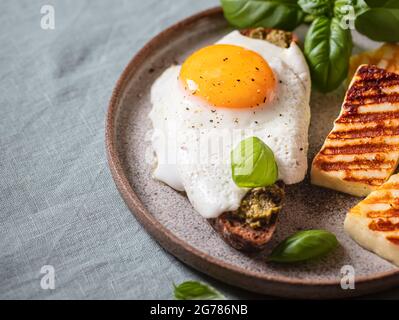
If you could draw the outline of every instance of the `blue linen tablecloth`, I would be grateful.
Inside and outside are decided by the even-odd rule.
[[[144,230],[131,214],[116,190],[106,162],[104,143],[104,122],[108,101],[115,82],[130,58],[153,36],[169,25],[195,12],[218,4],[217,0],[192,1],[188,0],[114,0],[66,1],[2,0],[0,14],[2,29],[0,38],[0,299],[172,299],[172,284],[195,278],[210,283],[231,298],[258,298],[260,297],[223,284],[201,274],[184,265],[163,250]],[[43,29],[41,7],[46,4],[55,9],[55,30]],[[399,290],[377,295],[376,297],[399,298]],[[54,287],[43,279],[54,271]]]

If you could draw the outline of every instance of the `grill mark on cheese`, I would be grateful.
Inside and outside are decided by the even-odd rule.
[[[398,79],[399,81],[399,75],[389,72],[385,71],[385,70],[372,65],[363,65],[358,69],[357,74],[360,78],[366,81],[368,80],[383,79]]]
[[[359,178],[351,176],[347,176],[342,179],[349,182],[351,182],[361,183],[373,186],[379,186],[385,182],[385,179],[371,178]]]
[[[359,130],[372,129],[381,126],[385,126],[383,127],[390,128],[399,127],[399,119],[387,119],[389,120],[384,120],[376,121],[369,123],[358,123],[354,122],[349,125],[345,123],[339,123],[335,122],[334,131],[332,132],[330,134],[335,132],[335,131],[340,132]],[[366,114],[368,113],[364,113],[362,114]],[[399,104],[398,107],[399,109]]]
[[[395,93],[389,93],[391,94],[379,92],[381,93],[376,93],[372,95],[369,95],[356,98],[358,99],[348,100],[344,105],[344,109],[349,113],[356,113],[359,106],[371,106],[377,104],[387,103],[391,104],[398,103],[399,101],[399,94]]]
[[[394,191],[392,190],[390,191],[382,189],[379,189],[377,193],[372,197],[369,197],[363,200],[363,203],[368,204],[384,203],[388,203],[392,205],[399,205],[399,198],[394,196]]]
[[[392,182],[388,182],[384,185],[384,189],[387,190],[391,189],[396,190],[394,189],[399,190],[399,183]]]
[[[399,245],[399,239],[398,237],[394,237],[388,236],[390,237],[386,237],[387,240],[396,245]]]
[[[399,79],[388,78],[381,80],[376,80],[374,79],[370,80],[356,80],[349,90],[347,94],[347,101],[354,101],[358,99],[362,100],[366,97],[373,97],[371,96],[377,97],[381,95],[389,95],[389,89],[393,88],[399,85]],[[387,88],[388,90],[383,91]]]
[[[328,162],[319,160],[314,163],[319,166],[322,170],[327,171],[339,171],[348,169],[353,170],[375,169],[379,169],[385,165],[386,168],[391,168],[396,163],[393,161],[386,161],[378,159],[369,160],[359,159],[361,160],[348,161],[350,162],[344,161]]]
[[[336,123],[346,123],[344,124],[353,123],[367,123],[379,121],[384,120],[390,120],[399,119],[399,111],[386,111],[384,112],[378,112],[372,113],[374,112],[366,113],[356,113],[350,114],[350,113],[342,115],[339,119],[336,120]]]
[[[373,231],[380,231],[384,232],[397,231],[399,230],[399,223],[394,223],[388,220],[378,219],[379,220],[374,220],[369,223],[369,229]]]
[[[394,136],[399,135],[399,127],[387,127],[383,125],[379,125],[373,128],[366,128],[354,130],[342,131],[335,131],[328,136],[328,140],[333,140],[337,139],[341,140],[361,138],[377,137],[382,136]]]
[[[395,209],[393,208],[388,210],[382,211],[372,211],[367,213],[367,217],[372,219],[381,218],[394,218],[399,217],[399,209]]]
[[[386,152],[399,150],[399,145],[392,145],[381,143],[367,143],[369,144],[347,145],[336,147],[326,147],[320,152],[325,155],[351,154],[360,154],[376,152]]]
[[[327,138],[321,150],[314,160],[313,165],[323,171],[333,174],[338,171],[345,171],[338,176],[340,180],[363,184],[374,189],[384,183],[392,173],[396,166],[398,161],[399,144],[396,137],[399,136],[399,109],[399,83],[399,74],[391,73],[374,66],[364,65],[359,68],[346,95],[342,108],[341,114],[335,122],[334,128]],[[345,161],[334,157],[354,155],[354,160]],[[362,170],[375,170],[365,176],[361,175]],[[370,155],[374,155],[375,159],[370,159]]]
[[[382,82],[380,79],[371,78],[369,79],[363,79],[355,81],[351,87],[348,92],[349,97],[357,96],[357,93],[360,93],[373,92],[376,90],[391,88],[395,87],[399,85],[399,79],[398,79],[395,74],[394,76],[391,74],[384,78]]]

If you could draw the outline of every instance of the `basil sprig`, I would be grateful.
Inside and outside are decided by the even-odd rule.
[[[310,66],[313,83],[321,92],[328,92],[333,88],[337,88],[347,76],[349,67],[349,61],[352,50],[352,37],[349,29],[343,29],[340,25],[340,21],[336,18],[329,18],[324,16],[320,16],[313,21],[309,29],[305,42],[304,51]]]
[[[287,238],[274,249],[268,259],[268,260],[273,262],[288,263],[300,262],[316,258],[326,254],[338,246],[338,242],[335,235],[325,230],[308,230],[306,231],[301,231]]]
[[[232,177],[237,186],[245,188],[253,188],[273,185],[276,181],[278,177],[278,169],[273,152],[263,141],[256,137],[250,137],[240,142],[238,146],[233,149],[231,153],[231,157]]]
[[[222,294],[215,289],[208,285],[195,281],[186,281],[177,286],[174,284],[174,293],[175,299],[180,300],[222,300],[227,299]]]
[[[348,23],[348,19],[354,19],[354,25],[359,32],[376,41],[399,42],[399,0],[394,0],[220,0],[226,19],[234,26],[239,28],[262,27],[277,28],[290,31],[302,23],[313,21],[305,40],[306,48],[305,53],[311,72],[313,84],[323,92],[328,92],[337,88],[346,78],[352,46],[352,41]]]

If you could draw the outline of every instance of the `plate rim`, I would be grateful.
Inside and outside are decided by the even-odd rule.
[[[253,292],[288,297],[302,297],[303,292],[310,293],[315,289],[323,289],[325,297],[331,298],[347,296],[357,296],[387,289],[399,284],[399,269],[395,270],[376,273],[368,276],[362,276],[356,277],[356,286],[362,288],[354,290],[341,290],[342,294],[335,290],[329,292],[332,288],[340,287],[340,281],[334,280],[308,280],[283,276],[272,276],[234,266],[219,259],[211,256],[197,249],[175,235],[160,223],[145,207],[131,186],[119,158],[116,140],[116,118],[124,91],[135,72],[148,54],[157,48],[157,44],[163,42],[165,38],[172,36],[179,30],[202,19],[224,14],[221,7],[213,7],[190,16],[173,24],[156,35],[145,44],[133,57],[129,62],[118,79],[111,95],[106,116],[105,127],[105,141],[108,164],[114,181],[118,190],[129,209],[150,235],[164,248],[170,253],[192,267],[201,272],[237,287],[243,288]],[[256,282],[271,285],[271,288],[264,289]],[[320,294],[315,294],[314,297],[320,297]],[[294,287],[298,292],[292,292]]]

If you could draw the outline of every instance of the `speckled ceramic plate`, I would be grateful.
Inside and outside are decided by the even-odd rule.
[[[185,57],[199,47],[210,44],[230,31],[219,7],[195,15],[169,28],[150,41],[130,62],[121,76],[114,90],[108,112],[106,127],[106,140],[109,163],[116,184],[123,198],[136,217],[153,237],[168,251],[187,264],[209,275],[226,282],[255,292],[287,297],[326,298],[356,296],[389,288],[399,284],[399,268],[361,248],[343,232],[343,223],[345,212],[360,200],[344,194],[312,186],[307,178],[303,183],[287,187],[286,205],[280,216],[276,234],[264,253],[253,255],[243,254],[233,249],[224,242],[201,216],[195,212],[185,196],[151,178],[151,169],[146,160],[148,154],[150,123],[148,116],[151,107],[149,99],[150,88],[154,80],[172,63],[181,63]],[[278,242],[295,231],[313,228],[327,229],[335,233],[341,244],[337,251],[320,260],[296,265],[282,265],[266,263],[265,257]],[[311,101],[312,117],[310,131],[310,142],[309,163],[320,147],[339,112],[344,94],[343,88],[326,96],[313,91]],[[341,269],[344,265],[352,265],[356,272],[356,290],[343,290],[340,285]],[[356,35],[357,50],[373,46]]]

